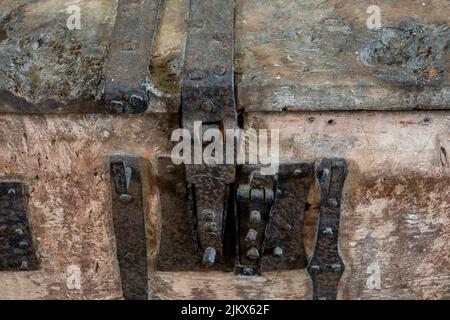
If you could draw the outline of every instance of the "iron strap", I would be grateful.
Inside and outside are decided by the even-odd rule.
[[[119,0],[117,10],[116,22],[112,36],[111,46],[108,58],[106,64],[105,76],[106,80],[105,87],[105,99],[109,113],[139,113],[144,112],[148,109],[149,103],[149,86],[148,81],[149,67],[157,24],[160,4],[161,0]]]
[[[234,85],[234,69],[233,65],[234,45],[234,0],[191,0],[190,17],[185,55],[184,70],[182,74],[182,123],[184,128],[192,130],[194,121],[200,121],[204,124],[217,124],[223,128],[235,128],[237,124]]]
[[[342,193],[348,170],[345,160],[341,159],[323,159],[317,168],[316,173],[320,188],[320,210],[316,241],[313,256],[307,268],[313,282],[313,299],[318,300],[335,300],[337,296],[338,285],[345,268],[343,261],[339,253],[338,242],[338,234],[339,230]]]
[[[115,155],[110,157],[110,171],[112,183],[111,185],[112,213],[117,251],[117,256],[119,264],[123,294],[125,299],[136,300],[146,300],[148,297],[148,279],[147,256],[143,203],[141,167],[141,162],[139,157],[130,155]]]
[[[215,128],[220,130],[237,128],[237,119],[234,86],[234,70],[233,65],[234,43],[234,0],[191,0],[190,17],[188,28],[184,67],[182,74],[182,126],[195,135],[201,134],[209,128]],[[235,165],[216,165],[196,164],[186,166],[186,179],[192,186],[193,197],[195,205],[194,210],[196,221],[199,246],[203,253],[203,262],[207,265],[213,266],[217,257],[221,256],[223,248],[224,223],[226,216],[229,193],[229,185],[235,181]],[[202,122],[201,132],[194,132],[195,122]]]

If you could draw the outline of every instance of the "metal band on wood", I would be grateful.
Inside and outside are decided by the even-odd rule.
[[[343,261],[339,253],[338,242],[342,192],[348,171],[346,161],[342,159],[323,159],[317,168],[316,173],[320,188],[321,196],[319,221],[318,225],[316,242],[313,256],[307,268],[313,282],[313,299],[318,300],[335,300],[337,296],[338,285],[345,268]]]
[[[143,203],[142,186],[141,167],[140,158],[135,156],[110,156],[110,165],[113,220],[117,250],[117,256],[119,264],[123,294],[125,299],[136,300],[146,300],[148,297],[148,278],[147,257]]]
[[[160,3],[160,0],[119,0],[115,26],[113,31],[110,52],[106,64],[105,76],[106,80],[105,87],[105,99],[109,113],[141,113],[147,111],[149,104],[149,86],[148,82],[149,66],[152,53],[152,49],[157,26]]]

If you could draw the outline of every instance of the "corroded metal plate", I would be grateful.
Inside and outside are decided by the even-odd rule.
[[[27,214],[27,208],[24,196],[24,187],[22,183],[16,182],[4,182],[0,184],[0,271],[26,271],[37,270],[39,266],[38,260],[35,252]]]

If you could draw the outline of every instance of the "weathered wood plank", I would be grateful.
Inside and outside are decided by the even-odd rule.
[[[33,113],[97,113],[107,111],[103,101],[105,61],[109,48],[116,15],[117,0],[82,0],[75,3],[80,9],[81,29],[70,30],[67,26],[67,21],[71,15],[67,10],[74,1],[62,0],[42,0],[36,1],[8,1],[0,3],[0,112]],[[188,12],[189,1],[185,0],[165,0],[160,15],[160,29],[154,44],[151,83],[151,104],[150,111],[161,111],[178,112],[180,99],[179,73],[181,69],[184,43],[185,16]]]
[[[378,31],[366,28],[368,2],[360,0],[343,1],[285,0],[237,0],[236,5],[236,74],[238,107],[247,111],[314,110],[385,110],[446,109],[450,106],[449,49],[450,36],[448,27],[449,5],[447,0],[433,1],[374,1],[381,9],[382,29]],[[82,30],[70,30],[65,26],[68,15],[64,10],[72,3],[67,0],[50,0],[28,1],[3,1],[0,8],[0,112],[102,112],[105,108],[102,102],[104,62],[111,39],[117,0],[81,0],[78,4],[81,9]],[[151,100],[149,112],[178,112],[180,103],[180,72],[183,61],[189,0],[168,0],[163,2],[151,66]]]
[[[310,0],[238,0],[236,65],[239,106],[249,111],[310,110],[353,110],[357,109],[372,110],[447,109],[450,105],[449,51],[450,33],[448,26],[450,7],[448,1],[403,1],[393,0],[368,2],[360,0],[343,1],[337,0],[322,1]],[[378,5],[381,10],[382,29],[378,31],[367,29],[367,20],[371,14],[366,13],[369,5]]]

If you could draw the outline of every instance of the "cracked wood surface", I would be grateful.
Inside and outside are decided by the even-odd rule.
[[[367,2],[360,0],[343,1],[339,0],[320,1],[310,0],[236,0],[236,83],[239,108],[249,111],[312,110],[383,110],[448,109],[450,100],[449,85],[449,40],[448,19],[450,8],[447,0],[431,1],[373,1],[381,8],[382,30],[367,30]],[[0,112],[62,112],[66,113],[103,112],[104,61],[109,47],[115,16],[117,0],[77,1],[81,11],[82,30],[70,30],[65,26],[69,15],[66,11],[72,0],[7,0],[0,3]],[[178,112],[180,103],[180,72],[184,59],[184,48],[189,7],[189,0],[167,0],[163,2],[151,65],[151,99],[150,112]]]

